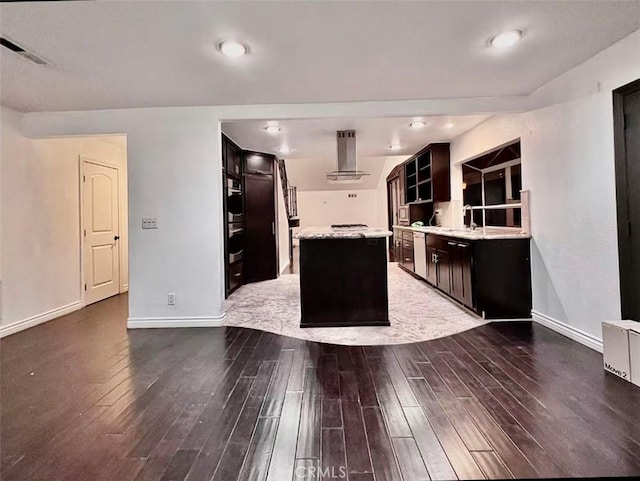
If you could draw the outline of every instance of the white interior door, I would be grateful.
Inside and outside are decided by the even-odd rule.
[[[85,289],[85,304],[90,304],[101,300],[119,293],[119,243],[118,169],[83,161],[83,167],[84,251],[83,262]]]

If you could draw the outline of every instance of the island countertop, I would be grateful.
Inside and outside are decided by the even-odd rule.
[[[335,228],[328,226],[315,226],[313,227],[306,227],[295,233],[293,237],[301,240],[308,239],[347,239],[370,238],[382,238],[389,237],[394,234],[386,229],[363,227]]]

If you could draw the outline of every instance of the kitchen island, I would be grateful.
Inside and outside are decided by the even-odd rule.
[[[294,237],[300,240],[300,255],[301,327],[388,326],[387,239],[393,233],[387,230],[370,228],[360,225],[351,226],[309,227],[297,232]]]

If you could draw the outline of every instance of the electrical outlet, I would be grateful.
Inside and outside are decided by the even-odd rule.
[[[442,214],[442,210],[441,209],[437,209],[434,211],[435,215],[440,215]]]
[[[157,229],[157,218],[153,217],[149,217],[145,218],[142,218],[142,229]]]
[[[168,305],[175,305],[176,301],[176,294],[174,293],[168,293]]]

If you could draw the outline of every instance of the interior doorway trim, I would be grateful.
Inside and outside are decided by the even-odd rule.
[[[85,238],[84,233],[85,225],[84,210],[85,206],[84,197],[84,164],[88,163],[116,170],[118,181],[118,233],[122,234],[122,217],[120,214],[120,193],[121,169],[119,165],[112,163],[94,159],[83,155],[78,155],[79,177],[79,209],[80,267],[80,282],[79,289],[82,308],[87,305],[85,286],[86,281],[85,274]],[[117,247],[118,257],[118,294],[124,292],[122,285],[122,271],[121,267],[122,259],[122,243],[119,239]]]
[[[630,189],[628,182],[625,137],[625,125],[624,102],[625,96],[640,91],[640,78],[613,91],[614,148],[615,164],[616,194],[618,235],[619,271],[620,280],[621,310],[622,319],[628,319],[632,317],[629,312],[630,306],[637,295],[633,290],[631,281],[632,277],[630,263],[623,260],[629,259],[631,254],[629,193]]]

